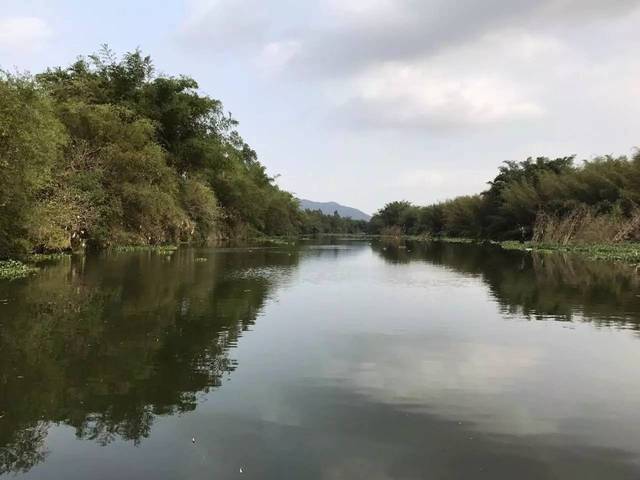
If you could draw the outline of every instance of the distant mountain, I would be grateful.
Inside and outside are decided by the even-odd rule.
[[[333,202],[316,202],[299,198],[301,208],[305,210],[319,210],[328,215],[332,215],[336,210],[340,216],[346,218],[348,217],[354,220],[361,220],[370,221],[371,216],[360,210]]]

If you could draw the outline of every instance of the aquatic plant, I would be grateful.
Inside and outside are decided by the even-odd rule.
[[[33,273],[37,272],[38,269],[32,266],[16,260],[7,260],[5,261],[0,261],[0,279],[13,279],[22,278],[27,276]]]

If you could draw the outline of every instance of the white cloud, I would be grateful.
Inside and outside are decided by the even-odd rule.
[[[200,49],[221,51],[238,49],[238,47],[257,46],[263,41],[267,34],[269,22],[268,8],[264,3],[257,0],[190,0],[187,7],[187,15],[180,25],[178,33],[180,37],[194,47]]]
[[[559,37],[551,34],[517,29],[502,29],[482,36],[476,42],[449,49],[439,55],[427,55],[414,59],[374,63],[328,86],[327,93],[340,108],[340,113],[356,119],[358,125],[371,125],[379,127],[399,127],[414,126],[435,129],[474,128],[507,123],[511,125],[530,124],[551,115],[551,108],[559,90],[575,85],[576,77],[586,81],[592,73],[588,71],[590,63],[585,61],[582,54]]]
[[[557,58],[562,55],[574,55],[575,51],[571,50],[559,38],[546,34],[534,33],[524,30],[512,29],[504,29],[497,32],[491,32],[485,35],[481,40],[485,51],[494,51],[498,50],[507,57],[518,62],[534,62],[538,63],[542,60],[548,61],[552,58]]]
[[[480,125],[506,121],[529,119],[541,116],[544,110],[536,101],[527,97],[515,82],[494,73],[455,72],[437,68],[429,62],[411,63],[390,62],[372,67],[355,77],[350,83],[353,93],[352,104],[363,109],[365,113],[378,123],[395,125],[416,124],[451,127]]]
[[[288,40],[284,41],[276,41],[267,43],[263,48],[256,62],[258,67],[266,73],[272,73],[277,72],[284,68],[300,52],[301,46],[299,42],[295,40]]]
[[[329,12],[339,23],[352,26],[379,26],[382,24],[388,25],[406,18],[406,12],[397,1],[391,0],[352,0],[348,1],[338,0],[328,0],[327,4]]]
[[[37,17],[9,17],[7,18],[0,18],[0,50],[11,51],[31,51],[42,47],[45,41],[49,39],[53,32],[45,20]]]

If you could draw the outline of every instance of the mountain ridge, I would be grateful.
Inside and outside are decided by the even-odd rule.
[[[320,202],[304,199],[298,199],[300,203],[300,207],[305,210],[318,210],[327,215],[331,215],[337,211],[340,216],[344,218],[350,218],[354,220],[361,220],[368,221],[372,218],[370,215],[356,208],[343,205],[333,201],[327,202]]]

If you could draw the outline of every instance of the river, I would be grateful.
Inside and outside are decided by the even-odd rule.
[[[199,249],[183,248],[173,252],[137,252],[70,257],[45,264],[40,274],[26,279],[0,282],[0,478],[35,479],[348,479],[639,479],[640,475],[640,276],[630,267],[554,254],[541,255],[467,244],[330,240],[269,247]]]

